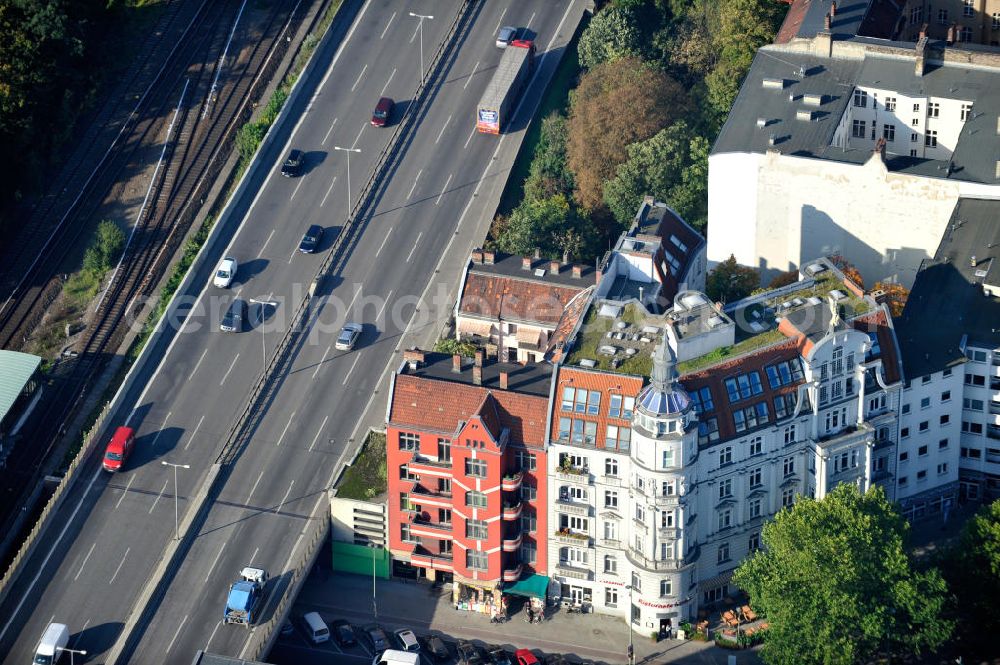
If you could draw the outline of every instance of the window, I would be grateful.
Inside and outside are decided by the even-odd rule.
[[[714,411],[714,404],[709,387],[703,387],[690,393],[692,400],[693,406],[697,414],[701,415],[702,413]]]
[[[895,132],[895,124],[884,124],[882,136],[888,142],[894,142]]]
[[[732,479],[726,479],[719,482],[719,498],[722,499],[732,496]]]
[[[405,464],[400,466],[399,474],[400,480],[414,481],[419,480],[419,476],[416,474],[410,472],[407,465]]]
[[[588,493],[586,489],[578,486],[561,487],[560,490],[561,498],[565,497],[572,501],[585,502],[588,500]]]
[[[672,449],[662,450],[662,468],[669,468],[674,466],[674,450]]]
[[[896,107],[896,97],[885,97],[885,110],[891,112],[895,111]]]
[[[963,122],[967,120],[971,114],[972,104],[962,104],[961,109],[961,114],[960,118]]]
[[[910,157],[917,157],[917,150],[913,149],[911,149],[910,152]]]
[[[719,439],[718,421],[716,417],[713,417],[699,423],[698,430],[698,436],[699,444],[703,444],[716,441]]]
[[[756,498],[749,500],[748,504],[749,512],[749,516],[751,519],[756,518],[761,516],[762,512],[762,500],[759,498]]]
[[[733,418],[735,426],[737,432],[741,432],[758,427],[767,423],[769,419],[769,414],[767,402],[762,401],[747,407],[733,411]]]
[[[985,376],[970,373],[966,373],[965,376],[964,382],[966,385],[977,386],[985,386]]]
[[[931,382],[932,378],[930,375],[925,375],[921,377],[921,384],[923,385],[927,384]]]
[[[935,102],[928,102],[928,113],[929,117],[934,118],[938,118],[940,113],[940,104]]]
[[[756,551],[760,549],[760,533],[754,533],[750,535],[748,543],[748,551],[751,553]]]
[[[939,440],[939,450],[943,450],[948,448],[949,444],[949,439],[946,438],[944,439]]]
[[[920,118],[914,117],[911,121],[911,126],[915,127],[919,126],[920,122]]]
[[[949,391],[944,391],[940,394],[940,398],[941,402],[946,402],[950,401],[951,397],[951,392]]]
[[[721,449],[719,454],[720,456],[719,462],[720,466],[732,463],[733,459],[732,457],[733,449],[731,446],[726,446]]]
[[[948,13],[947,9],[939,9],[937,15],[937,20],[938,24],[943,25],[948,25]]]
[[[470,549],[471,550],[466,550],[466,564],[468,568],[478,570],[488,570],[488,553],[475,551]]]
[[[610,396],[609,417],[630,419],[633,411],[635,398],[616,394]]]
[[[537,532],[537,518],[534,512],[526,510],[521,514],[521,526],[522,530],[531,533]]]
[[[785,457],[783,463],[783,473],[784,477],[792,476],[795,472],[795,461],[794,457]]]
[[[406,451],[419,452],[420,448],[419,445],[420,439],[418,434],[406,432],[400,432],[399,437],[399,450]]]
[[[948,471],[948,463],[941,463],[937,465],[937,474],[940,475],[946,474]]]
[[[522,562],[532,564],[536,563],[537,557],[537,547],[535,543],[525,542],[520,547],[520,556]]]
[[[518,469],[522,471],[535,471],[537,468],[537,459],[535,454],[520,450],[516,452],[516,457],[518,465]]]
[[[960,456],[964,458],[981,459],[982,455],[982,451],[979,449],[962,447],[960,451]]]
[[[793,488],[787,488],[782,491],[782,495],[781,504],[783,508],[791,507],[794,503],[795,493]]]
[[[906,403],[902,405],[902,414],[909,414],[911,410],[910,403]]]
[[[717,556],[717,563],[721,564],[730,560],[730,548],[728,543],[723,543],[718,547]]]
[[[639,504],[635,504],[635,519],[640,522],[645,522],[645,510],[643,506]]]
[[[616,491],[606,490],[605,493],[605,497],[604,506],[607,508],[618,508],[618,494]]]
[[[942,426],[949,424],[950,420],[950,415],[948,414],[942,414],[939,418],[939,425]]]
[[[475,491],[468,491],[465,496],[465,504],[467,507],[480,508],[487,508],[487,496],[483,493]]]
[[[978,423],[963,421],[962,424],[962,431],[966,433],[982,435],[983,431],[983,427],[982,423]]]
[[[796,427],[794,425],[784,428],[783,433],[784,444],[787,445],[794,442],[796,439]]]
[[[901,452],[899,456],[899,460],[900,462],[904,462],[908,460],[908,452],[904,451],[902,452]]]
[[[979,400],[968,398],[963,398],[963,410],[978,411],[983,411],[985,404],[984,400]]]
[[[661,511],[661,522],[660,524],[661,528],[672,528],[674,525],[674,515],[673,511]]]
[[[918,456],[922,457],[927,455],[928,453],[928,447],[927,445],[923,445],[918,448]]]
[[[675,492],[675,488],[674,481],[662,481],[662,486],[661,490],[662,492],[662,496],[673,496]]]
[[[671,580],[661,580],[660,585],[660,596],[670,596],[672,593],[672,584]]]
[[[918,134],[916,133],[911,133],[911,139],[910,139],[912,143],[916,143],[918,140]],[[910,156],[916,156],[914,155],[916,154],[912,155]]]
[[[618,460],[611,457],[605,458],[605,475],[613,477],[617,477],[619,473],[619,469]]]
[[[634,572],[633,571],[632,576],[631,585],[636,592],[641,592],[641,578],[638,573]]]
[[[615,557],[611,555],[604,555],[604,572],[610,574],[617,574],[617,561]]]
[[[901,476],[899,479],[899,487],[903,487],[907,486],[908,482],[908,477],[906,476]]]
[[[762,485],[762,467],[756,467],[751,469],[749,473],[749,485],[752,489]]]
[[[558,441],[569,441],[572,421],[570,418],[562,417],[559,420]]]
[[[447,525],[451,525],[452,511],[449,509],[438,508],[438,521],[440,524]]]
[[[615,521],[604,521],[604,536],[605,540],[616,541],[618,540],[618,523]]]
[[[887,403],[885,392],[869,399],[868,406],[868,410],[871,412],[876,412],[886,408]]]
[[[927,473],[926,470],[921,470],[917,472],[916,477],[917,481],[922,481],[926,480]]]
[[[400,493],[400,510],[406,512],[413,512],[417,510],[416,505],[411,502],[408,493]]]
[[[1000,30],[1000,13],[994,13],[992,16],[992,30]]]
[[[857,138],[865,138],[866,130],[866,121],[854,119],[852,122],[852,137]]]
[[[863,108],[867,108],[867,101],[868,95],[866,91],[857,89],[854,91],[853,102],[855,107]]]
[[[588,532],[588,520],[585,518],[574,516],[560,515],[560,528],[577,532]]]
[[[630,446],[631,428],[623,426],[607,425],[605,448],[615,450],[628,451]]]
[[[924,432],[928,431],[929,427],[929,421],[921,421],[919,424],[919,430],[920,432]]]
[[[605,587],[605,604],[607,607],[616,608],[618,601],[618,593],[616,589],[612,587]]]
[[[910,21],[911,25],[920,23],[923,19],[922,14],[923,8],[922,6],[919,6],[911,8]]]
[[[526,483],[525,482],[520,489],[519,495],[522,500],[527,501],[535,501],[537,497],[537,487]]]
[[[803,375],[800,360],[796,357],[795,359],[767,366],[765,370],[771,388],[776,389],[782,386],[795,382],[802,381]]]
[[[400,534],[402,542],[419,542],[419,539],[411,535],[410,526],[407,522],[400,525]]]
[[[728,595],[728,585],[722,585],[722,586],[707,590],[703,594],[703,602],[707,605],[721,600]]]
[[[719,511],[717,516],[718,520],[718,529],[721,530],[726,529],[732,526],[732,509],[725,509]]]
[[[465,462],[465,476],[484,478],[487,476],[487,464],[485,460],[467,459]]]
[[[444,494],[451,494],[452,490],[452,480],[449,478],[439,478],[437,486],[438,488],[438,492]]]
[[[748,449],[748,455],[751,456],[762,454],[762,443],[763,445],[762,437],[757,436],[750,439]]]
[[[925,147],[937,147],[937,130],[927,130],[925,137]]]
[[[963,16],[968,17],[974,16],[974,0],[963,0]]]
[[[905,438],[909,437],[910,432],[908,427],[905,427],[901,428],[900,433],[901,438]]]
[[[920,404],[920,408],[923,409],[929,408],[930,404],[930,398],[928,397],[924,397],[923,399],[922,397]]]
[[[725,384],[730,402],[735,402],[762,393],[763,389],[758,372],[753,371],[748,373],[729,378],[725,380]]]
[[[486,540],[488,537],[488,526],[486,521],[473,519],[466,520],[466,537],[470,539],[479,540]]]

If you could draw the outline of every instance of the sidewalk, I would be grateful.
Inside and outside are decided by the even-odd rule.
[[[430,583],[380,579],[375,582],[379,624],[391,629],[409,627],[419,634],[434,633],[491,644],[508,645],[609,663],[624,663],[629,630],[622,620],[606,616],[569,614],[557,612],[543,624],[527,624],[519,614],[504,624],[491,624],[486,616],[453,609],[450,589],[432,589]],[[362,576],[330,572],[328,568],[319,566],[314,568],[299,594],[293,614],[316,609],[326,618],[343,618],[358,625],[372,622],[372,579]],[[761,663],[756,654],[750,651],[726,651],[710,643],[670,640],[653,643],[647,635],[635,633],[633,639],[637,663],[727,664],[727,656],[736,654],[739,665]]]

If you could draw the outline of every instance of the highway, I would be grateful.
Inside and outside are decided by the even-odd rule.
[[[410,3],[370,0],[358,8],[355,22],[318,55],[330,62],[288,144],[307,151],[306,173],[291,180],[277,174],[285,150],[271,150],[272,168],[226,253],[240,259],[240,273],[230,292],[205,286],[127,421],[139,431],[138,447],[124,472],[110,477],[92,459],[61,509],[66,515],[34,553],[32,564],[0,610],[0,650],[5,662],[26,662],[45,625],[53,619],[70,625],[73,648],[88,650],[87,661],[99,661],[119,637],[124,619],[174,533],[174,472],[161,461],[189,465],[177,473],[177,502],[181,516],[218,455],[224,437],[283,332],[282,324],[315,275],[324,257],[296,252],[303,230],[313,222],[327,229],[321,250],[328,249],[343,223],[348,206],[346,153],[333,147],[351,148],[351,202],[357,196],[392,131],[369,125],[373,104],[383,93],[406,104],[420,78],[420,22],[408,15]],[[376,390],[396,363],[402,333],[421,319],[413,313],[443,258],[469,248],[451,245],[457,231],[479,212],[473,203],[481,184],[498,187],[507,174],[496,166],[501,139],[473,132],[474,108],[501,55],[492,38],[501,23],[531,28],[543,53],[570,14],[571,0],[491,3],[478,10],[471,30],[432,101],[389,184],[338,267],[330,301],[311,318],[309,333],[249,444],[238,460],[132,657],[133,662],[188,662],[200,647],[239,657],[251,642],[245,629],[220,625],[226,590],[242,567],[253,564],[280,578],[298,552],[307,518],[325,515],[325,493],[339,464],[352,453],[362,416],[385,397]],[[266,321],[239,335],[218,332],[220,314],[233,295],[274,302]],[[449,0],[421,1],[418,11],[436,17],[423,23],[423,50],[428,60],[451,24],[459,5]],[[338,353],[331,346],[346,312],[366,327],[357,350]],[[266,611],[273,611],[277,594],[270,594]],[[427,323],[427,332],[437,332],[440,322]]]

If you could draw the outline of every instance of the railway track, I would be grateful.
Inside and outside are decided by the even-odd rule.
[[[234,32],[233,25],[243,0],[207,0],[200,8],[181,48],[176,49],[154,89],[149,93],[142,113],[135,116],[117,151],[103,166],[101,186],[75,204],[68,221],[86,219],[123,195],[123,175],[142,167],[152,144],[161,149],[162,155],[121,261],[101,298],[91,323],[81,336],[75,356],[59,363],[25,437],[32,445],[17,445],[11,453],[0,489],[8,497],[20,496],[38,483],[46,460],[58,446],[62,435],[61,424],[72,418],[126,333],[123,322],[138,297],[150,294],[192,222],[200,200],[225,161],[236,128],[249,116],[250,104],[269,71],[277,66],[277,52],[284,47],[284,36],[302,16],[293,16],[294,0],[276,2],[252,11],[249,2]],[[31,294],[26,288],[22,307],[12,306],[0,316],[4,336],[17,336],[27,326],[35,325],[32,312],[44,302],[45,287]],[[69,233],[52,245],[53,255],[69,253],[77,240]],[[225,63],[219,60],[232,33],[233,42]],[[9,528],[14,515],[0,515],[0,522]],[[22,501],[7,501],[11,511]],[[209,100],[215,82],[214,101]],[[66,228],[82,224],[62,224]]]

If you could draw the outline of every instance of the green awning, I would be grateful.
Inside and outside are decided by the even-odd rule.
[[[520,580],[503,589],[503,593],[513,595],[538,599],[545,600],[550,578],[540,574],[534,574],[529,577]]]

